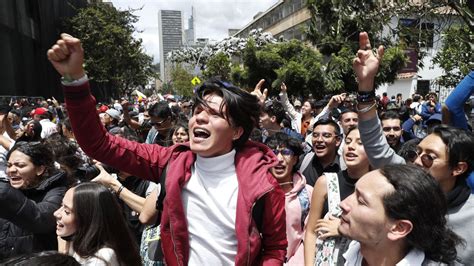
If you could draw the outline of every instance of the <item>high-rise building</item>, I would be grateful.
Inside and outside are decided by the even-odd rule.
[[[185,36],[186,44],[187,46],[191,46],[194,45],[195,41],[195,36],[194,17],[194,9],[192,6],[192,10],[190,18],[188,20],[188,29],[185,30]]]
[[[182,15],[181,11],[171,10],[160,10],[158,15],[160,52],[160,76],[162,81],[165,82],[169,80],[169,68],[168,63],[166,59],[169,52],[179,49],[183,46],[183,26]]]

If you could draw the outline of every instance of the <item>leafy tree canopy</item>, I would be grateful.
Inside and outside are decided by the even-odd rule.
[[[171,70],[171,87],[174,93],[184,96],[192,96],[193,94],[193,86],[191,82],[192,78],[193,80],[193,75],[192,75],[184,68],[179,64],[174,64]]]
[[[82,40],[82,45],[85,51],[85,68],[90,79],[105,90],[104,94],[113,95],[118,93],[117,89],[122,92],[129,88],[141,85],[146,85],[149,79],[155,76],[152,66],[152,58],[143,52],[141,39],[135,39],[132,35],[135,29],[133,25],[137,20],[137,16],[133,15],[132,10],[119,11],[110,6],[98,3],[80,10],[79,13],[68,22],[71,34]]]
[[[445,87],[454,87],[469,73],[471,69],[474,69],[474,51],[471,46],[474,42],[474,35],[466,24],[461,26],[451,27],[445,32],[443,46],[441,50],[436,55],[433,60],[433,62],[439,65],[444,70],[444,74],[436,80],[438,84]]]

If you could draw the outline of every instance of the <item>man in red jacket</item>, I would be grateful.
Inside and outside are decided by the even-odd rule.
[[[240,89],[217,80],[204,83],[195,93],[193,115],[189,121],[190,139],[189,143],[167,147],[151,144],[141,144],[110,135],[101,124],[95,109],[95,99],[90,93],[89,84],[83,68],[83,51],[80,40],[64,33],[48,52],[48,58],[56,69],[63,77],[64,93],[72,127],[78,142],[83,150],[90,156],[113,167],[142,178],[157,181],[167,166],[166,193],[161,220],[161,230],[162,244],[165,260],[168,265],[279,265],[283,264],[287,248],[284,205],[284,194],[268,170],[277,164],[277,159],[267,146],[248,141],[251,130],[259,120],[260,108],[257,98]],[[257,202],[264,204],[261,209],[261,225],[252,213]]]

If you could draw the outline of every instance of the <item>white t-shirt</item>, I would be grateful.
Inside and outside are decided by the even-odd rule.
[[[205,158],[198,156],[192,170],[192,174],[190,180],[184,187],[181,195],[183,202],[190,238],[190,254],[189,265],[233,265],[237,251],[237,241],[235,229],[237,199],[238,191],[238,183],[234,161],[236,152],[233,149],[231,152],[217,157],[209,158]]]
[[[357,241],[351,241],[347,250],[342,256],[346,259],[345,266],[362,266],[363,257],[360,250],[360,243]],[[425,258],[425,253],[420,250],[412,248],[406,256],[400,261],[395,266],[409,266],[422,265]]]
[[[53,134],[57,132],[57,125],[49,120],[50,119],[43,119],[38,122],[41,124],[42,128],[41,134],[41,138],[46,138]]]

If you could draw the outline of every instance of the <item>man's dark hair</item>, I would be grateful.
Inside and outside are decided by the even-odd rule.
[[[355,110],[351,108],[341,108],[342,110],[339,116],[339,120],[341,120],[343,115],[347,113],[354,113],[358,114],[359,113]]]
[[[248,139],[252,130],[258,123],[261,110],[261,106],[257,97],[239,88],[225,82],[215,79],[210,79],[198,88],[194,96],[193,101],[195,104],[193,106],[193,112],[198,105],[202,106],[207,109],[211,109],[210,107],[204,99],[205,95],[214,94],[224,98],[220,107],[219,114],[228,121],[229,125],[236,127],[242,127],[244,131],[240,138],[234,141],[234,147],[242,147]],[[226,107],[226,111],[224,114],[223,112],[224,105]]]
[[[447,213],[447,202],[444,194],[439,185],[430,174],[418,167],[411,165],[386,165],[380,169],[380,173],[387,178],[388,182],[394,187],[394,191],[386,194],[383,198],[383,203],[386,214],[389,218],[397,220],[405,219],[410,221],[413,225],[412,231],[406,237],[408,248],[415,248],[424,251],[427,257],[432,260],[449,264],[457,258],[456,245],[463,243],[462,239],[447,227],[446,215]]]
[[[460,162],[467,162],[467,170],[462,174],[458,177],[467,177],[473,169],[474,165],[474,137],[472,133],[461,129],[445,125],[440,125],[435,127],[434,128],[432,134],[439,136],[445,144],[447,153],[449,158],[448,159],[449,166],[452,167],[456,166]]]
[[[275,116],[276,120],[276,123],[280,124],[285,117],[285,110],[282,104],[278,101],[274,100],[271,100],[265,103],[262,113],[267,113],[271,118],[271,116]]]
[[[41,142],[33,141],[31,142],[19,141],[9,150],[7,154],[6,159],[8,161],[12,153],[15,151],[21,152],[29,157],[31,162],[36,166],[44,166],[45,170],[41,177],[42,178],[46,178],[58,172],[57,171],[54,165],[54,155],[51,149],[45,144]]]
[[[313,132],[315,128],[320,125],[330,125],[334,127],[335,133],[338,136],[342,135],[341,134],[340,128],[336,121],[330,118],[325,118],[318,120],[314,125],[313,130]]]
[[[388,111],[387,111],[382,114],[380,119],[381,121],[391,119],[399,119],[400,121],[400,116],[398,112],[396,111],[390,110]]]
[[[296,172],[299,158],[304,152],[302,142],[299,140],[290,136],[283,132],[277,132],[266,139],[265,144],[271,149],[276,149],[279,147],[284,147],[290,149],[294,154],[294,155],[297,159],[297,160],[292,170],[292,173]]]
[[[266,139],[265,143],[269,148],[274,149],[278,148],[279,147],[285,147],[289,149],[293,152],[295,156],[299,156],[304,153],[303,148],[301,141],[295,138],[291,137],[285,133],[283,132],[277,132]]]
[[[165,101],[161,101],[152,105],[148,111],[150,117],[154,117],[165,118],[172,117],[172,111],[168,104],[169,103]]]

